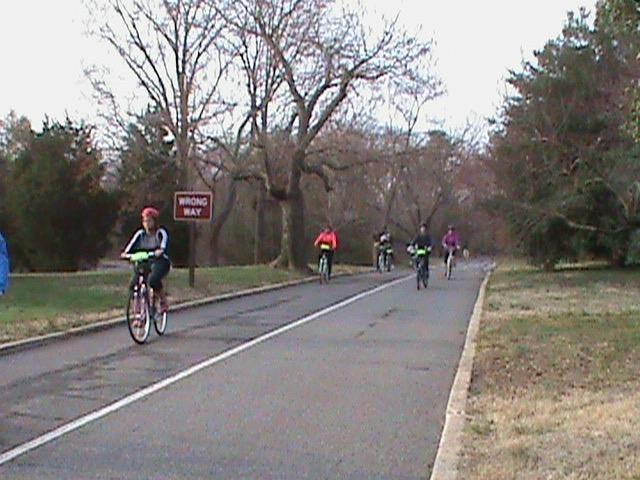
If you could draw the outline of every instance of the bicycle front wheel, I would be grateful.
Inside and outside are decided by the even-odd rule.
[[[324,255],[320,257],[318,268],[319,280],[320,284],[324,283],[325,279],[326,261]]]
[[[130,295],[127,305],[126,315],[128,328],[130,334],[133,340],[138,344],[142,344],[146,342],[150,332],[150,320],[148,300],[144,292],[133,291]]]

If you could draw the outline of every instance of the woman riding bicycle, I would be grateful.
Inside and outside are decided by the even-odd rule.
[[[121,258],[126,258],[133,253],[144,251],[154,253],[155,258],[151,264],[148,281],[155,294],[160,300],[160,312],[165,313],[168,309],[167,295],[163,288],[162,280],[166,277],[169,272],[171,267],[171,263],[167,253],[169,239],[167,231],[159,225],[159,211],[153,207],[146,207],[141,211],[142,221],[142,228],[135,233],[121,254]],[[137,272],[134,272],[130,285],[130,290],[135,287],[137,279]]]
[[[331,279],[332,266],[334,253],[338,246],[338,239],[337,234],[333,229],[331,225],[327,225],[315,240],[314,245],[315,247],[320,249],[318,260],[319,261],[322,256],[326,251],[327,258],[328,278]]]
[[[445,253],[444,260],[445,268],[450,254],[455,262],[456,251],[460,249],[460,239],[458,234],[454,225],[449,225],[447,233],[444,236],[442,240],[442,245],[444,249]]]

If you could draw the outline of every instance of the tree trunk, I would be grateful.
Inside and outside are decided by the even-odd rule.
[[[289,230],[288,240],[289,268],[304,271],[309,271],[306,254],[307,248],[305,232],[304,205],[303,191],[299,190],[290,194],[286,209],[287,213],[287,220],[289,224],[288,230]]]
[[[210,266],[220,266],[219,242],[220,244],[220,230],[212,230],[209,242],[209,248],[210,246],[209,255],[209,262]]]
[[[383,224],[380,226],[383,228],[387,228],[390,222],[392,214],[394,204],[398,189],[397,180],[393,185],[385,206],[385,210],[383,218]]]
[[[288,249],[290,233],[289,210],[286,200],[279,203],[281,209],[282,219],[281,237],[280,246],[280,253],[276,259],[270,264],[276,268],[289,268],[289,247]]]
[[[626,266],[626,262],[629,252],[631,244],[630,232],[623,232],[624,237],[620,239],[614,247],[611,254],[610,263],[613,267],[619,268],[623,268]]]
[[[289,178],[287,191],[285,199],[281,201],[281,205],[283,217],[281,251],[279,256],[272,264],[273,266],[298,270],[306,273],[311,271],[307,263],[306,252],[306,247],[304,209],[304,198],[302,190],[300,186],[302,177],[302,171],[299,166],[300,156],[304,157],[304,152],[295,152],[292,161],[292,166]]]
[[[282,226],[281,249],[279,256],[272,262],[272,266],[279,268],[284,268],[293,269],[308,273],[310,269],[307,263],[305,230],[304,219],[304,201],[301,192],[280,203],[282,211]]]
[[[267,232],[266,211],[267,193],[265,185],[260,181],[256,205],[255,229],[254,250],[254,264],[261,264],[267,262],[266,253],[266,244]]]

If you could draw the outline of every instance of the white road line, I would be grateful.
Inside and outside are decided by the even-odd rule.
[[[65,435],[122,408],[189,377],[202,370],[242,352],[259,344],[327,314],[412,278],[413,274],[393,281],[356,295],[331,306],[272,331],[192,366],[174,375],[131,394],[104,407],[63,425],[42,435],[0,454],[0,466],[26,453]]]

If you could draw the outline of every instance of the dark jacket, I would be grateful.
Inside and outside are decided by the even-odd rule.
[[[418,248],[427,248],[432,247],[432,241],[431,237],[428,233],[423,235],[419,234],[415,237],[411,243],[411,245],[412,245]]]

